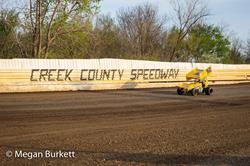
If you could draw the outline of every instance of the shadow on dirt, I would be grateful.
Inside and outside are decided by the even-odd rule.
[[[148,153],[138,153],[134,154],[128,153],[112,153],[114,154],[107,155],[107,160],[115,160],[129,162],[151,163],[156,164],[183,165],[201,165],[205,164],[218,165],[250,165],[250,157],[230,156],[213,156],[215,155],[209,156],[189,155],[177,155],[171,154],[163,155]]]
[[[11,150],[13,149],[17,150],[30,151],[40,151],[44,150],[57,151],[61,150],[62,151],[75,151],[80,158],[81,154],[88,155],[91,159],[93,154],[95,158],[105,159],[105,161],[115,161],[132,162],[152,164],[156,164],[177,165],[220,165],[235,166],[235,165],[239,166],[243,166],[250,165],[250,156],[235,156],[213,155],[187,155],[179,154],[181,155],[173,154],[165,154],[143,153],[134,153],[122,152],[100,151],[77,150],[68,149],[48,148],[49,149],[42,148],[26,147],[16,146],[0,145],[0,147],[2,147],[7,148]]]
[[[135,82],[127,82],[120,88],[123,89],[134,89],[137,85],[137,83]]]
[[[107,160],[115,160],[129,162],[150,163],[155,164],[182,165],[201,165],[205,164],[212,165],[250,165],[250,157],[230,156],[209,156],[189,155],[177,155],[171,154],[163,155],[148,153],[137,153],[133,154],[129,153],[112,153],[114,154],[107,155]]]

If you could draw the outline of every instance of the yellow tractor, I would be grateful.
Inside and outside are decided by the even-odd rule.
[[[206,68],[208,69],[201,70],[197,68],[192,69],[189,73],[186,74],[186,80],[189,81],[193,81],[190,83],[183,83],[178,86],[177,91],[177,92],[179,95],[186,94],[194,96],[201,94],[211,95],[213,93],[213,89],[212,88],[208,86],[208,77],[211,72],[211,67]]]

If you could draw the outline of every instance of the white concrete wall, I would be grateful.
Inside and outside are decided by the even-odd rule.
[[[176,86],[181,82],[185,81],[185,74],[190,70],[195,67],[203,69],[211,65],[213,73],[210,78],[212,84],[237,83],[250,81],[250,65],[237,65],[215,64],[211,64],[195,63],[195,64],[183,62],[160,62],[152,61],[134,60],[112,59],[56,59],[0,59],[0,92],[22,92],[45,91],[58,91],[81,90],[119,89],[130,88],[141,88],[164,87]],[[71,74],[71,80],[57,81],[42,80],[38,81],[31,81],[32,69],[64,69],[73,70]],[[117,70],[113,79],[93,80],[80,80],[81,70],[95,69],[101,72],[101,70]],[[154,75],[155,69],[159,69],[168,74],[166,78],[149,79],[150,70]],[[146,75],[140,76],[134,80],[132,78],[132,71],[138,69],[143,70]],[[36,71],[34,77],[39,78],[39,72]],[[55,77],[56,71],[51,72],[53,78]],[[83,76],[87,77],[89,73],[84,72]],[[121,78],[119,75],[118,70],[123,73]],[[176,77],[173,75],[176,71]]]

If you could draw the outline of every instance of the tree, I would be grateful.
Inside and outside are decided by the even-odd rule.
[[[57,37],[62,35],[75,33],[80,31],[84,31],[84,27],[78,23],[82,23],[89,20],[91,15],[95,14],[98,8],[99,0],[29,0],[29,8],[26,15],[29,20],[29,28],[28,28],[32,35],[32,51],[33,57],[42,58],[40,57],[48,58],[48,55],[51,44],[55,41]],[[69,26],[73,24],[75,26]]]
[[[15,57],[16,54],[15,51],[19,50],[18,45],[18,44],[16,41],[17,36],[16,29],[19,23],[18,14],[15,10],[9,10],[5,9],[7,10],[1,10],[0,13],[0,54],[1,58],[8,58]]]
[[[86,56],[90,46],[90,41],[92,30],[92,24],[91,22],[87,22],[81,23],[80,21],[79,25],[74,25],[69,24],[68,26],[73,29],[75,26],[76,30],[79,26],[84,26],[84,30],[80,31],[77,31],[73,33],[67,33],[59,35],[53,43],[51,43],[50,48],[49,57],[52,58],[74,58],[78,59],[85,58],[90,58]],[[65,26],[61,28],[65,28],[63,31],[69,30],[67,29],[69,28]]]
[[[193,58],[195,58],[197,62],[207,62],[213,60],[215,61],[213,62],[222,62],[223,57],[227,56],[230,50],[230,43],[228,38],[224,36],[222,31],[219,27],[212,25],[202,24],[198,24],[191,28],[191,29],[186,40],[186,47],[187,53],[186,57],[187,57],[192,54]]]
[[[176,1],[172,1],[172,6],[174,10],[175,18],[175,28],[177,31],[177,37],[175,43],[171,46],[171,50],[169,54],[169,61],[177,60],[178,59],[174,59],[178,50],[180,47],[183,40],[187,35],[192,27],[198,23],[200,21],[206,17],[210,15],[208,11],[207,6],[202,0],[192,0],[188,1],[178,0],[174,0]]]
[[[245,51],[246,63],[250,63],[250,37],[247,41],[246,50]]]
[[[232,41],[230,52],[229,56],[226,60],[225,63],[231,63],[236,64],[243,63],[244,60],[242,59],[244,59],[242,53],[242,41],[238,38],[233,38]]]
[[[121,48],[121,40],[119,34],[119,30],[114,20],[111,16],[107,15],[101,15],[96,19],[96,23],[94,28],[92,34],[90,41],[91,46],[88,54],[92,55],[96,58],[107,58],[105,57],[112,58],[118,58],[122,55]]]
[[[129,53],[135,55],[136,58],[144,59],[148,56],[156,54],[159,47],[160,47],[159,43],[160,43],[163,26],[165,24],[165,20],[160,18],[158,14],[157,9],[150,4],[146,3],[146,4],[141,5],[126,9],[120,10],[117,14],[118,23],[121,33],[122,41],[127,48],[124,49]]]

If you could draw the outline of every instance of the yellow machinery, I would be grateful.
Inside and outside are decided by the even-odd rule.
[[[198,96],[196,95],[205,93],[207,95],[211,95],[213,91],[213,89],[212,88],[208,86],[208,77],[211,72],[211,67],[206,68],[208,69],[201,70],[197,68],[192,69],[188,74],[187,72],[186,79],[188,81],[192,81],[192,83],[183,83],[179,85],[177,89],[177,93],[180,95],[185,94],[189,94],[193,96]]]

